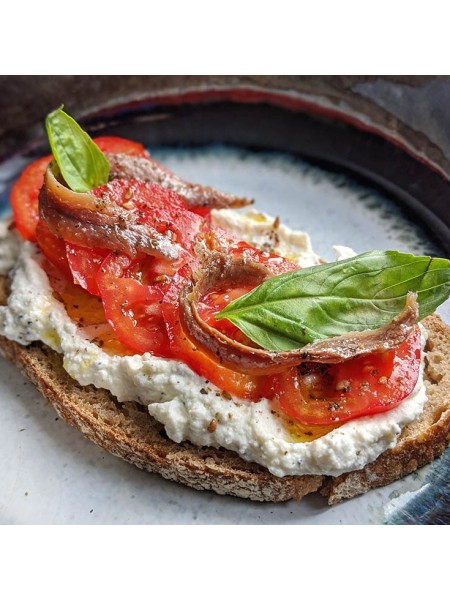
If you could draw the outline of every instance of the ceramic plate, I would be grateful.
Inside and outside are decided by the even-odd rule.
[[[310,495],[298,503],[262,504],[190,489],[144,472],[104,452],[58,418],[41,396],[12,366],[0,359],[0,410],[0,436],[2,448],[0,455],[0,523],[5,524],[334,524],[362,524],[447,522],[449,490],[447,485],[450,453],[405,479],[330,508],[319,495]],[[342,168],[299,158],[299,153],[281,151],[280,143],[237,143],[217,144],[217,137],[189,140],[189,135],[181,134],[178,143],[173,129],[166,137],[148,135],[153,125],[141,116],[115,125],[107,124],[105,132],[119,133],[149,142],[154,156],[184,178],[255,198],[257,208],[280,217],[290,227],[309,231],[315,252],[329,260],[333,258],[332,245],[348,245],[358,252],[374,249],[395,249],[417,253],[444,255],[446,251],[443,235],[435,236],[419,214],[390,194]],[[0,168],[1,203],[4,214],[8,211],[7,199],[11,183],[29,158],[17,157],[4,161]],[[448,303],[439,310],[445,320],[450,322],[450,309]]]

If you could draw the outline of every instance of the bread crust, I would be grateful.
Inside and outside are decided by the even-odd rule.
[[[199,448],[187,442],[179,444],[167,438],[163,426],[154,419],[143,406],[132,402],[121,404],[108,391],[89,386],[80,386],[64,370],[61,356],[42,343],[35,343],[26,347],[0,336],[0,354],[17,366],[48,400],[62,419],[82,432],[84,436],[102,448],[141,468],[199,490],[211,490],[219,494],[226,494],[257,501],[281,502],[293,499],[298,500],[308,494],[319,490],[333,504],[395,481],[431,461],[445,450],[450,441],[450,327],[435,315],[422,321],[429,332],[426,383],[429,400],[422,416],[403,430],[396,447],[383,453],[378,459],[364,468],[335,478],[310,475],[277,477],[258,464],[245,461],[233,452],[225,449]],[[7,296],[7,280],[0,276],[0,303],[5,303]]]

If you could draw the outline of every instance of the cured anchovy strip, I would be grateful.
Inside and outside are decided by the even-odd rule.
[[[46,172],[43,186],[39,195],[39,215],[53,234],[69,242],[82,246],[102,248],[124,252],[132,257],[140,252],[146,254],[160,256],[172,260],[178,259],[184,251],[181,246],[149,225],[137,222],[136,216],[131,212],[117,205],[113,202],[104,200],[89,193],[78,193],[74,192],[58,181],[50,166]]]
[[[190,183],[183,180],[175,174],[163,167],[156,161],[150,157],[131,156],[126,154],[107,154],[106,156],[110,164],[110,179],[135,179],[141,181],[155,183],[180,195],[185,199],[189,208],[239,208],[253,203],[253,201],[246,198],[224,193],[211,187]]]
[[[240,261],[234,261],[221,252],[211,252],[206,264],[185,285],[180,294],[180,303],[183,328],[192,340],[224,366],[240,372],[252,374],[265,374],[274,373],[305,362],[314,362],[332,364],[367,354],[383,352],[397,347],[406,340],[413,331],[419,313],[415,294],[408,293],[404,310],[388,324],[379,329],[350,333],[305,345],[301,349],[282,352],[273,352],[239,343],[207,324],[200,316],[197,309],[200,298],[220,281],[253,281],[256,285],[272,275],[268,269],[257,263]]]

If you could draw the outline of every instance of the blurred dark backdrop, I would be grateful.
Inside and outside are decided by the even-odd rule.
[[[278,94],[287,99],[296,98],[305,102],[305,109],[332,111],[334,117],[349,119],[358,126],[383,133],[425,160],[450,178],[450,129],[448,115],[450,103],[450,76],[252,76],[0,76],[0,157],[17,151],[43,134],[42,122],[48,112],[63,103],[68,111],[79,119],[116,107],[142,104],[163,97],[186,99],[197,94],[196,101],[204,101],[211,98],[211,94],[228,92],[229,96],[247,90]]]

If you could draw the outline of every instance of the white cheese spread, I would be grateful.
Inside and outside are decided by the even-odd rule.
[[[396,408],[388,412],[352,421],[311,442],[295,443],[281,421],[272,411],[270,401],[248,402],[234,398],[225,400],[218,389],[193,372],[182,362],[155,357],[150,354],[130,356],[110,356],[84,337],[67,315],[63,305],[54,298],[45,273],[39,265],[40,257],[34,246],[27,242],[18,242],[16,236],[3,226],[0,230],[0,273],[9,274],[11,281],[11,293],[6,307],[0,307],[0,334],[23,345],[40,340],[64,356],[64,366],[68,373],[82,385],[90,384],[110,390],[121,402],[134,401],[147,405],[151,415],[164,424],[168,436],[176,442],[187,440],[202,446],[225,447],[238,453],[242,458],[262,464],[275,475],[327,474],[335,476],[347,471],[361,468],[387,449],[393,447],[402,428],[422,412],[426,397],[422,374],[412,394]],[[272,236],[274,218],[252,211],[249,218],[230,210],[214,211],[213,221],[256,245],[250,232],[256,226],[256,241],[264,247],[264,240]],[[294,232],[276,223],[277,237],[275,251],[305,266],[318,263],[318,258],[312,250],[307,234]],[[213,418],[218,423],[214,431],[208,431]],[[338,248],[338,258],[350,250]]]
[[[252,209],[244,213],[231,209],[212,210],[212,220],[213,224],[231,232],[241,239],[264,251],[275,253],[288,259],[302,267],[306,267],[320,264],[320,259],[314,252],[312,248],[309,235],[305,232],[292,230],[280,222],[279,219],[262,212]]]

